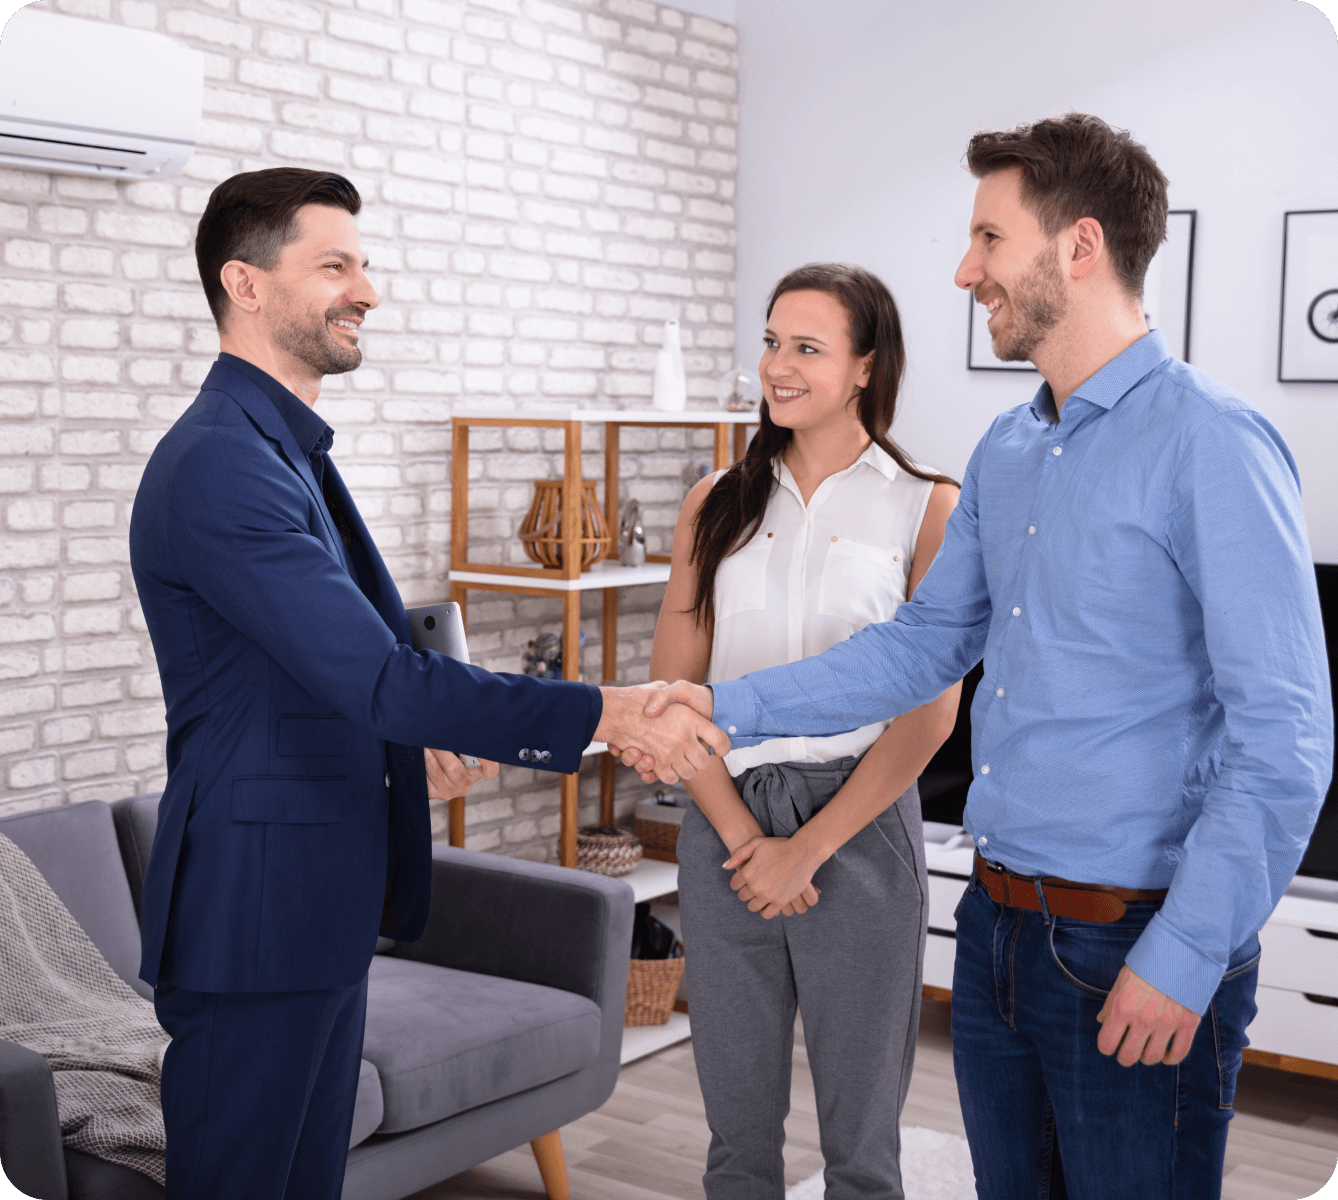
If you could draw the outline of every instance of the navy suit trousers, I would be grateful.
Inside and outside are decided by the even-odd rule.
[[[365,1022],[367,976],[348,987],[320,991],[205,993],[162,984],[154,990],[158,1021],[172,1037],[163,1066],[162,1103],[167,1139],[167,1200],[340,1200],[357,1089]]]

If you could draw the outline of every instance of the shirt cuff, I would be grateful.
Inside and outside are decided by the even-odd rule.
[[[602,717],[602,709],[603,701],[602,692],[599,687],[587,684],[586,686],[589,697],[589,715],[584,741],[581,747],[582,752],[594,739],[594,734]]]
[[[1201,1016],[1206,1012],[1224,974],[1223,968],[1180,939],[1158,912],[1125,958],[1126,965],[1142,979],[1187,1008]]]
[[[768,739],[754,735],[757,723],[758,704],[756,692],[752,684],[745,679],[710,684],[714,697],[713,722],[729,736],[733,748],[756,745]]]

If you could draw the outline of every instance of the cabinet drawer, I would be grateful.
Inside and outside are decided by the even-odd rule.
[[[1302,926],[1269,922],[1259,933],[1262,950],[1259,979],[1260,985],[1338,997],[1338,933],[1328,930],[1311,931]]]
[[[1309,1000],[1304,993],[1260,985],[1256,991],[1257,1015],[1247,1030],[1250,1046],[1256,1050],[1338,1064],[1338,1006]]]
[[[931,873],[928,877],[929,910],[928,923],[931,927],[951,931],[955,930],[955,920],[953,915],[967,885],[967,880]]]
[[[927,935],[923,974],[923,984],[950,990],[952,984],[955,955],[955,939],[931,932]]]

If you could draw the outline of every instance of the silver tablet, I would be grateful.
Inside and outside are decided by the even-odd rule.
[[[407,609],[411,630],[412,643],[415,650],[432,650],[464,663],[470,662],[465,631],[460,605],[454,601]],[[472,769],[478,767],[479,761],[475,756],[460,754],[460,759],[465,766]]]

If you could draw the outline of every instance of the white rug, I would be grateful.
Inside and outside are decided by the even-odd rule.
[[[975,1200],[976,1194],[968,1145],[963,1137],[920,1127],[902,1127],[901,1169],[906,1200]],[[823,1200],[824,1188],[822,1171],[786,1190],[786,1200]]]

